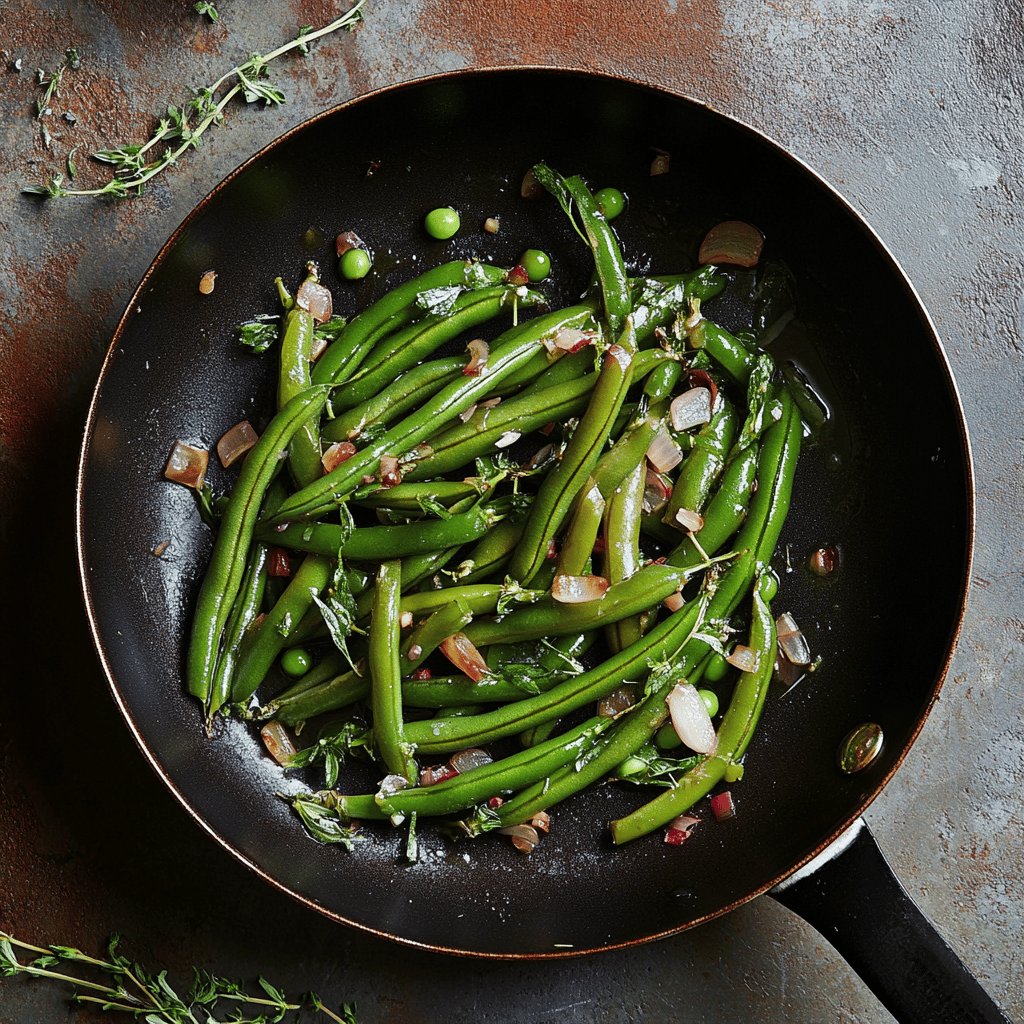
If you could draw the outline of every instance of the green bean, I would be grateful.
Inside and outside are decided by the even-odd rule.
[[[561,604],[548,596],[533,604],[520,607],[498,619],[474,621],[465,631],[474,644],[480,647],[495,643],[508,643],[552,636],[583,633],[649,609],[677,591],[685,582],[692,570],[654,563],[641,569],[628,579],[610,586],[602,598],[578,604]]]
[[[403,414],[415,408],[460,375],[467,362],[464,355],[435,359],[408,370],[377,394],[352,408],[338,414],[322,426],[322,438],[332,442],[355,439],[370,428],[379,428],[387,425]]]
[[[258,527],[257,536],[261,539],[275,542],[284,548],[326,555],[340,556],[357,561],[374,561],[386,558],[400,558],[459,546],[482,537],[500,517],[492,507],[479,506],[469,512],[453,515],[447,520],[423,520],[406,524],[357,527],[346,536],[343,526],[325,523],[292,523],[282,530],[271,527]]]
[[[503,520],[485,534],[483,538],[468,552],[464,561],[473,565],[473,569],[460,579],[461,583],[467,584],[491,578],[506,565],[522,534],[524,524],[512,518],[508,518]]]
[[[585,234],[585,239],[591,250],[600,287],[606,316],[612,336],[619,336],[632,309],[632,295],[624,261],[615,235],[608,221],[601,213],[593,195],[580,176],[564,177],[542,163],[533,166],[533,172],[538,182],[556,197],[566,213],[570,215],[570,203],[575,203]]]
[[[604,520],[605,553],[603,574],[613,586],[634,576],[640,569],[639,533],[647,467],[641,461],[610,498]],[[638,612],[605,626],[605,634],[610,650],[617,653],[642,637],[650,617],[649,612]]]
[[[310,362],[315,328],[314,319],[308,311],[294,302],[284,315],[284,328],[280,350],[277,402],[279,410],[311,384]],[[322,472],[319,426],[316,418],[310,418],[293,437],[289,447],[289,471],[297,486],[301,487],[318,478]],[[317,284],[318,280],[316,264],[308,263],[305,283]]]
[[[690,341],[691,345],[703,348],[729,375],[738,384],[746,386],[756,362],[756,356],[737,338],[710,320],[702,319],[699,323],[695,333],[691,334]]]
[[[267,703],[249,712],[249,716],[255,720],[263,720],[274,716],[280,707],[291,702],[307,691],[313,689],[347,671],[348,663],[340,652],[332,650],[326,654],[304,675],[278,694]]]
[[[727,454],[732,445],[737,426],[737,418],[734,405],[720,392],[712,418],[697,434],[694,443],[679,472],[663,517],[663,522],[678,529],[676,514],[682,508],[698,513],[702,512],[713,487],[725,467]]]
[[[426,660],[444,640],[462,631],[473,619],[473,614],[467,602],[457,597],[433,612],[415,628],[402,645],[401,671],[402,675],[408,675],[419,669]]]
[[[371,683],[371,697],[375,747],[389,772],[404,777],[409,783],[415,783],[418,774],[412,748],[404,736],[401,693],[400,632],[401,568],[398,560],[383,561],[378,572],[369,636],[368,660]]]
[[[670,398],[682,374],[682,364],[677,361],[666,361],[657,366],[646,379],[644,387],[644,394],[653,401],[664,400]]]
[[[612,447],[599,458],[593,474],[594,480],[603,497],[610,499],[614,492],[630,475],[638,465],[645,464],[645,454],[662,427],[666,406],[664,401],[653,402],[646,415],[638,422],[634,422]]]
[[[581,418],[560,461],[544,478],[530,511],[521,543],[514,553],[509,567],[511,576],[527,586],[539,570],[546,556],[549,544],[561,525],[573,501],[594,468],[620,409],[632,378],[634,349],[629,321],[618,344],[611,346],[607,351],[586,411]]]
[[[188,691],[206,704],[211,695],[213,677],[227,619],[238,595],[244,576],[246,559],[260,507],[269,484],[280,468],[280,460],[295,433],[322,409],[329,391],[328,387],[311,387],[293,398],[272,420],[255,446],[248,454],[222,516],[207,571],[202,584],[194,615],[186,668]]]
[[[313,687],[306,688],[285,702],[277,703],[273,701],[266,708],[275,710],[274,716],[284,724],[293,726],[323,714],[350,706],[367,697],[372,689],[369,674],[361,675],[352,670],[339,674]]]
[[[350,409],[378,395],[399,373],[412,367],[454,338],[495,318],[514,301],[528,308],[542,301],[540,293],[527,290],[521,296],[515,287],[506,286],[465,293],[456,299],[452,312],[443,316],[430,317],[382,340],[367,357],[360,372],[332,397],[332,407],[336,412]]]
[[[310,555],[305,558],[279,599],[255,629],[250,630],[242,646],[231,691],[231,700],[237,703],[246,701],[259,686],[302,619],[313,605],[313,600],[329,583],[333,574],[334,562],[332,558],[319,555]]]
[[[719,275],[715,266],[705,266],[687,274],[643,279],[633,282],[634,300],[634,326],[637,333],[637,345],[642,348],[653,337],[657,328],[669,324],[679,313],[688,309],[691,299],[698,299],[703,302],[709,301],[723,291],[728,280],[723,276]]]
[[[592,478],[583,488],[574,503],[570,519],[561,544],[558,562],[558,574],[574,576],[583,574],[590,562],[605,511],[606,501],[599,488]]]
[[[765,432],[759,464],[760,485],[737,544],[744,552],[718,582],[703,617],[707,622],[729,617],[756,576],[761,575],[772,557],[789,505],[802,432],[800,416],[788,393],[782,392],[782,417]],[[657,686],[604,737],[600,739],[584,764],[575,766],[573,772],[561,770],[507,802],[498,813],[504,825],[522,822],[605,776],[652,737],[667,718],[665,700],[675,681],[675,674]],[[695,636],[688,640],[676,662],[680,675],[685,677],[711,649],[703,639]],[[682,615],[680,611],[658,626],[642,641],[617,657],[622,660],[637,647],[645,646]],[[430,724],[436,731],[441,724],[437,719]],[[466,726],[472,719],[460,720],[465,732]]]
[[[440,424],[450,421],[487,394],[488,390],[525,362],[537,351],[553,317],[556,322],[561,314],[549,314],[534,319],[524,326],[531,330],[513,329],[492,345],[486,369],[481,375],[453,382],[427,402],[414,414],[401,421],[357,454],[314,483],[302,489],[285,502],[269,522],[276,523],[316,518],[329,511],[356,489],[363,476],[378,470],[381,456],[390,453],[400,456],[436,433]]]
[[[436,288],[501,284],[506,272],[499,268],[470,262],[455,261],[432,269],[394,289],[350,321],[317,362],[312,377],[315,384],[340,384],[352,376],[377,342],[390,331],[409,322],[421,312],[416,304],[417,296]]]
[[[427,816],[440,816],[462,810],[490,797],[515,790],[582,756],[591,742],[608,728],[610,720],[595,716],[566,733],[497,761],[470,770],[432,786],[405,789],[387,796],[371,795],[346,796],[330,793],[329,805],[343,817],[354,819],[373,819],[414,812]]]
[[[379,487],[367,494],[360,494],[352,499],[351,504],[372,509],[385,509],[398,512],[422,513],[425,501],[432,501],[449,508],[459,501],[479,496],[479,490],[475,484],[459,481],[438,480],[426,482],[404,482],[389,488]]]
[[[553,719],[532,727],[519,734],[518,741],[521,747],[526,748],[535,747],[547,740],[556,732],[560,724],[561,719]]]
[[[738,765],[748,746],[761,713],[771,680],[775,660],[776,640],[775,624],[768,604],[763,595],[762,576],[754,589],[752,618],[749,646],[756,652],[757,660],[754,671],[741,673],[729,705],[717,732],[717,747],[715,753],[683,776],[676,785],[637,810],[611,823],[612,839],[618,846],[640,837],[669,822],[690,808]]]
[[[719,551],[729,538],[738,530],[745,519],[757,476],[759,446],[755,443],[742,451],[729,465],[722,477],[721,484],[704,513],[702,529],[695,535],[686,537],[669,554],[666,560],[668,564],[682,566],[697,564],[704,559],[704,554],[712,555]]]
[[[409,612],[416,616],[435,611],[453,601],[462,601],[474,616],[494,613],[503,596],[507,593],[507,588],[501,584],[472,584],[468,585],[458,585],[448,589],[432,590],[403,595],[401,607],[403,612]],[[543,591],[521,591],[519,597],[525,603],[540,599]]]

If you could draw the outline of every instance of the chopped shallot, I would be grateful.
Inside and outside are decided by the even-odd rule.
[[[333,444],[323,453],[321,461],[325,472],[329,473],[355,455],[357,451],[356,447],[351,441],[341,441]]]
[[[242,420],[226,432],[217,443],[217,450],[218,456],[224,468],[228,468],[235,462],[244,456],[258,441],[258,436],[248,420]]]
[[[201,276],[198,287],[201,294],[206,295],[212,294],[215,288],[215,282],[218,275],[216,271],[212,270],[208,270]]]
[[[466,346],[471,358],[470,362],[463,368],[463,374],[467,376],[479,376],[485,368],[489,354],[489,347],[486,341],[482,339],[473,339]]]
[[[704,521],[702,516],[698,513],[692,510],[684,508],[679,508],[676,513],[674,525],[680,526],[686,531],[690,533],[700,532],[704,525]]]
[[[352,231],[346,231],[339,234],[336,239],[336,255],[340,258],[346,252],[352,249],[365,249],[365,244],[358,234]]]
[[[681,846],[692,834],[693,828],[700,823],[700,819],[689,815],[681,815],[670,823],[666,830],[664,841],[667,845]]]
[[[525,286],[529,281],[529,275],[525,268],[517,264],[507,272],[506,277],[507,283],[517,286]]]
[[[494,443],[495,447],[500,448],[505,448],[515,443],[521,436],[520,432],[512,430],[503,432],[499,438]]]
[[[453,754],[449,761],[450,766],[458,773],[462,774],[492,762],[493,758],[484,750],[477,748],[470,748]]]
[[[693,751],[702,754],[712,754],[717,746],[717,737],[706,705],[696,688],[691,684],[683,682],[675,685],[666,699],[673,727],[680,740]]]
[[[520,853],[530,854],[539,842],[539,835],[534,827],[520,824],[498,829],[501,833],[510,836],[513,845]]]
[[[700,264],[724,264],[751,268],[759,262],[764,240],[762,233],[754,226],[742,221],[726,221],[715,226],[708,232],[700,246],[698,260]]]
[[[388,488],[395,486],[401,483],[402,478],[399,469],[399,460],[396,456],[385,455],[380,458],[380,482],[383,487]]]
[[[312,278],[308,278],[300,285],[295,298],[295,303],[298,308],[308,311],[314,320],[319,323],[324,323],[331,319],[333,312],[333,302],[330,290]]]
[[[534,828],[547,834],[550,830],[550,815],[545,811],[540,811],[530,819],[529,824]]]
[[[673,428],[678,432],[687,430],[710,421],[712,413],[712,398],[710,390],[704,387],[694,387],[672,399],[670,406],[670,417]]]
[[[758,657],[756,652],[748,646],[736,644],[726,658],[728,663],[742,672],[750,673],[756,671],[758,666]]]
[[[187,444],[179,440],[175,442],[163,474],[167,479],[199,491],[203,486],[208,465],[209,453],[205,450]]]
[[[463,633],[459,632],[448,637],[441,642],[439,646],[440,651],[459,669],[474,682],[478,682],[490,673],[487,664],[480,652],[468,637]]]
[[[839,563],[839,551],[834,545],[814,550],[809,559],[809,569],[818,576],[825,576],[831,574],[837,567]]]
[[[583,603],[603,598],[609,587],[609,580],[603,577],[594,575],[581,575],[577,576],[562,574],[557,574],[552,582],[551,595],[553,600],[560,603],[571,604]]]
[[[400,612],[399,623],[401,629],[407,629],[413,625],[414,617],[412,612],[406,611]]]
[[[663,604],[665,608],[671,612],[677,612],[684,606],[685,602],[680,592],[677,592],[664,599]]]
[[[419,777],[419,785],[422,787],[427,787],[457,776],[458,772],[449,765],[442,765],[438,766],[430,766],[421,770]]]
[[[555,333],[553,337],[547,337],[542,340],[544,345],[552,354],[557,352],[572,354],[593,343],[596,336],[593,331],[587,331],[575,328],[562,328]]]
[[[634,705],[636,701],[636,688],[628,685],[617,688],[598,702],[597,714],[602,717],[613,719]]]
[[[778,643],[786,658],[794,665],[803,666],[809,665],[812,659],[810,649],[806,639],[790,612],[784,612],[777,620]]]
[[[473,404],[465,409],[462,413],[459,414],[459,418],[461,422],[465,423],[469,421],[477,410],[477,404]]]
[[[432,678],[432,674],[430,669],[425,667],[419,669],[412,673],[412,680],[423,681],[428,680]]]
[[[718,389],[717,384],[711,374],[702,369],[692,369],[687,372],[687,379],[690,387],[704,387],[708,389],[710,393],[710,407],[712,411],[715,409],[718,395]]]
[[[278,547],[272,547],[268,553],[267,562],[267,572],[270,577],[279,577],[283,578],[292,576],[293,572],[292,561],[288,552],[282,548]]]
[[[659,176],[669,173],[670,169],[670,154],[662,150],[658,150],[651,163],[650,168],[650,176]]]
[[[663,425],[654,438],[646,452],[646,458],[657,473],[665,473],[675,468],[682,461],[683,453],[666,428]]]
[[[265,748],[279,765],[285,765],[291,757],[295,755],[296,749],[292,740],[282,724],[277,721],[270,721],[261,728],[261,735]]]
[[[543,195],[545,191],[544,187],[539,183],[531,167],[525,174],[521,182],[520,191],[521,197],[525,199],[535,199]]]
[[[499,218],[493,217],[487,217],[483,224],[483,229],[486,233],[495,234],[500,230],[500,222]]]
[[[667,503],[673,490],[666,478],[649,468],[646,474],[645,488],[642,505],[643,512],[647,514],[653,514],[661,511]]]
[[[717,821],[722,821],[734,817],[736,814],[735,804],[731,795],[731,792],[727,790],[712,797],[710,802],[712,811]]]

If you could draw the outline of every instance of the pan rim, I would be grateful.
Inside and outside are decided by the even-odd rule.
[[[961,396],[937,327],[908,274],[862,213],[820,173],[765,132],[743,120],[684,93],[626,75],[570,65],[527,64],[475,66],[434,73],[372,89],[315,114],[279,135],[231,171],[189,211],[158,251],[133,292],[115,328],[90,399],[76,475],[75,500],[75,535],[79,580],[91,637],[113,698],[132,735],[152,769],[195,822],[238,861],[276,889],[327,918],[373,936],[421,950],[487,960],[558,960],[631,948],[682,933],[722,916],[766,893],[821,854],[859,819],[891,780],[916,741],[938,699],[956,651],[967,607],[975,552],[976,518],[976,485],[971,441]],[[108,372],[127,325],[147,285],[190,225],[231,182],[268,156],[287,141],[360,103],[436,83],[485,75],[513,75],[538,73],[623,84],[701,108],[761,142],[801,171],[849,216],[890,268],[929,337],[958,420],[967,508],[964,565],[957,612],[937,675],[922,712],[892,766],[850,813],[820,842],[771,880],[712,912],[667,929],[618,942],[584,948],[532,952],[480,951],[426,942],[399,935],[347,917],[296,891],[270,874],[228,841],[194,808],[147,743],[119,687],[101,634],[99,618],[93,603],[85,551],[85,522],[83,502],[87,466],[98,410]]]

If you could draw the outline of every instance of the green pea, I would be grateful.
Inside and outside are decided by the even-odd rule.
[[[655,745],[662,750],[672,750],[682,746],[682,742],[675,730],[670,720],[664,724],[658,731],[655,736]]]
[[[424,220],[424,226],[427,233],[432,237],[439,240],[445,240],[451,238],[459,231],[461,223],[459,214],[456,210],[450,207],[435,208],[427,214]]]
[[[712,718],[719,712],[719,699],[714,691],[706,689],[699,689],[698,694],[702,699],[709,714]]]
[[[339,268],[341,275],[348,280],[356,280],[364,278],[369,272],[372,264],[369,254],[365,250],[353,248],[346,251],[340,259]]]
[[[722,680],[729,671],[730,667],[724,656],[716,652],[712,654],[708,661],[705,669],[704,676],[709,682],[718,682]]]
[[[303,676],[311,668],[313,659],[307,650],[297,647],[286,650],[283,654],[280,663],[282,671],[287,675],[296,678]]]
[[[551,268],[550,257],[543,251],[536,249],[527,249],[520,258],[519,263],[525,270],[531,282],[538,282],[543,280],[549,275]]]
[[[619,189],[608,187],[598,191],[594,197],[599,210],[606,220],[612,220],[618,216],[624,211],[627,199]]]

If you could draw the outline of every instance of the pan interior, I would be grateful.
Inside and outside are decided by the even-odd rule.
[[[945,666],[961,608],[970,529],[967,461],[958,405],[928,323],[901,276],[857,218],[807,171],[757,135],[695,104],[638,86],[565,72],[484,72],[401,87],[339,109],[275,145],[217,191],[180,230],[134,300],[101,378],[83,469],[80,542],[88,598],[113,686],[143,747],[184,803],[231,848],[275,882],[330,915],[411,942],[487,954],[539,954],[617,945],[686,926],[761,890],[813,850],[871,798],[914,736]],[[176,437],[210,447],[239,418],[262,416],[272,401],[273,354],[261,359],[238,347],[233,327],[257,312],[275,310],[273,278],[296,279],[306,259],[320,259],[340,313],[352,313],[425,266],[467,255],[510,264],[527,245],[547,250],[557,270],[551,289],[555,303],[570,302],[589,279],[588,255],[552,201],[523,202],[518,187],[526,167],[539,159],[629,194],[629,210],[615,223],[632,271],[658,273],[690,268],[704,230],[721,219],[748,219],[765,231],[768,255],[787,264],[798,283],[799,318],[778,341],[778,356],[797,359],[833,410],[829,426],[805,452],[778,562],[783,582],[775,610],[795,613],[822,667],[786,695],[772,694],[735,795],[739,815],[725,824],[707,820],[683,848],[667,847],[656,837],[616,851],[606,838],[606,820],[642,801],[636,790],[606,785],[556,809],[551,834],[528,860],[497,839],[455,845],[424,829],[419,864],[404,864],[401,832],[377,832],[352,855],[308,840],[279,793],[296,787],[264,756],[249,728],[232,722],[214,742],[203,738],[196,707],[182,693],[180,669],[189,616],[211,542],[188,493],[162,480],[161,469]],[[850,728],[868,720],[882,724],[888,742],[877,764],[862,776],[844,777],[834,767],[836,744]],[[360,285],[342,283],[333,271],[333,236],[346,228],[357,231],[375,250],[376,272]],[[442,204],[460,209],[464,230],[449,243],[431,242],[420,228],[423,213]],[[840,544],[843,567],[825,580],[804,569],[811,549]],[[651,178],[648,167],[655,148],[671,153],[671,174]],[[214,295],[200,296],[196,282],[211,267],[218,273]],[[497,236],[479,230],[489,216],[501,218]]]

